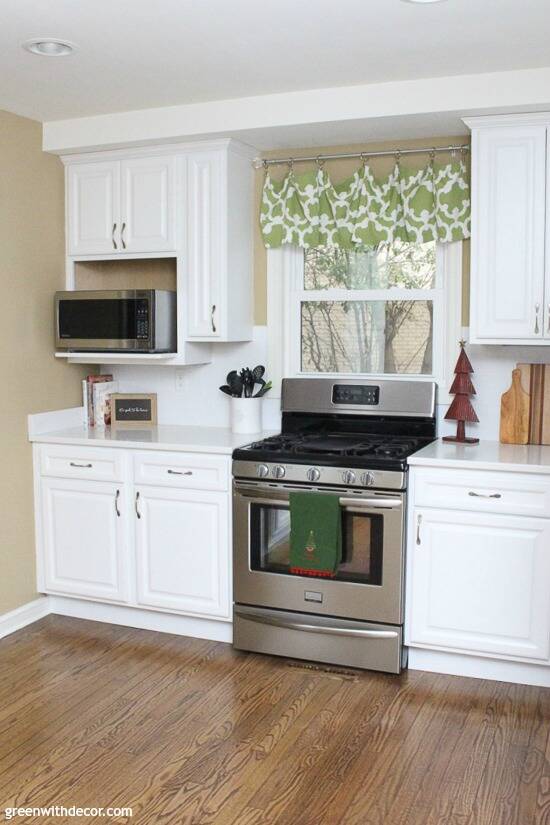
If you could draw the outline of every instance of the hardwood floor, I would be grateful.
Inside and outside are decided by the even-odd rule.
[[[371,673],[323,671],[286,660],[239,653],[222,644],[52,616],[0,641],[0,814],[7,807],[62,805],[132,807],[132,819],[95,817],[67,820],[45,816],[12,819],[16,822],[88,822],[175,823],[186,825],[472,825],[550,825],[550,690],[416,672],[397,677]]]

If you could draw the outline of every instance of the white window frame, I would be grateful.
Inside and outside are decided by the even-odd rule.
[[[338,377],[407,380],[435,380],[439,388],[439,403],[443,402],[448,390],[458,350],[458,342],[461,336],[462,286],[462,241],[444,244],[438,243],[436,249],[436,285],[434,289],[413,291],[393,289],[384,295],[382,290],[358,290],[353,292],[356,300],[390,298],[397,301],[400,297],[412,297],[416,291],[421,299],[431,298],[434,302],[434,320],[433,343],[434,375],[391,375],[351,373],[306,373],[300,371],[301,350],[300,331],[300,298],[303,299],[304,253],[302,249],[289,245],[267,251],[267,296],[268,360],[273,387],[270,397],[279,397],[282,377]],[[338,290],[322,290],[324,300],[336,300],[349,299],[349,292]],[[308,299],[315,300],[320,293],[307,290]]]

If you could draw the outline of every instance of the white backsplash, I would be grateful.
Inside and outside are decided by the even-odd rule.
[[[253,342],[233,344],[213,344],[213,362],[207,365],[178,368],[178,372],[183,376],[183,388],[176,391],[176,368],[153,366],[122,366],[104,367],[102,372],[112,372],[120,383],[120,390],[124,392],[156,392],[158,396],[158,421],[162,424],[196,425],[225,427],[230,425],[229,399],[218,390],[230,370],[260,364],[266,364],[266,374],[269,379],[269,365],[267,361],[267,327],[255,327]],[[544,347],[484,346],[467,345],[467,351],[474,370],[472,378],[478,394],[471,400],[481,423],[467,426],[469,433],[485,440],[499,440],[500,395],[510,386],[512,370],[517,362],[550,363],[550,352]],[[263,405],[263,428],[276,430],[280,428],[280,399],[266,395]],[[448,404],[438,404],[438,430],[440,434],[453,433],[456,428],[456,423],[443,421]]]
[[[163,366],[111,366],[102,368],[102,373],[111,372],[119,382],[121,392],[156,392],[158,396],[158,420],[160,424],[224,427],[230,426],[230,399],[219,391],[219,386],[225,384],[227,372],[246,366],[253,367],[261,363],[267,366],[267,379],[270,368],[266,365],[267,353],[267,327],[254,327],[253,341],[244,343],[216,344],[212,346],[212,363],[204,365],[175,368]],[[270,399],[267,394],[263,403],[263,428],[276,430],[280,428],[279,399]],[[182,389],[176,389],[176,372],[182,377]]]

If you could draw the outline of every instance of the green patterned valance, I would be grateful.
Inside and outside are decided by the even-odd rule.
[[[326,246],[350,249],[364,246],[374,247],[382,242],[391,243],[396,240],[407,242],[426,242],[432,240],[448,242],[464,239],[470,236],[470,191],[466,167],[462,160],[439,166],[430,162],[424,169],[415,172],[405,171],[398,162],[389,176],[383,181],[376,180],[370,167],[365,164],[352,177],[338,184],[332,183],[327,172],[321,168],[298,175],[291,170],[282,182],[275,182],[267,173],[263,190],[260,219],[265,246],[272,249],[286,243],[309,249]]]

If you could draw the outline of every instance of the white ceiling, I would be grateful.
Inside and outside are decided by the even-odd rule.
[[[537,67],[550,65],[550,23],[549,0],[448,0],[435,4],[414,4],[393,0],[178,0],[0,0],[0,108],[43,121],[282,92]],[[73,40],[79,47],[78,53],[66,58],[43,58],[24,52],[20,44],[33,36]]]

